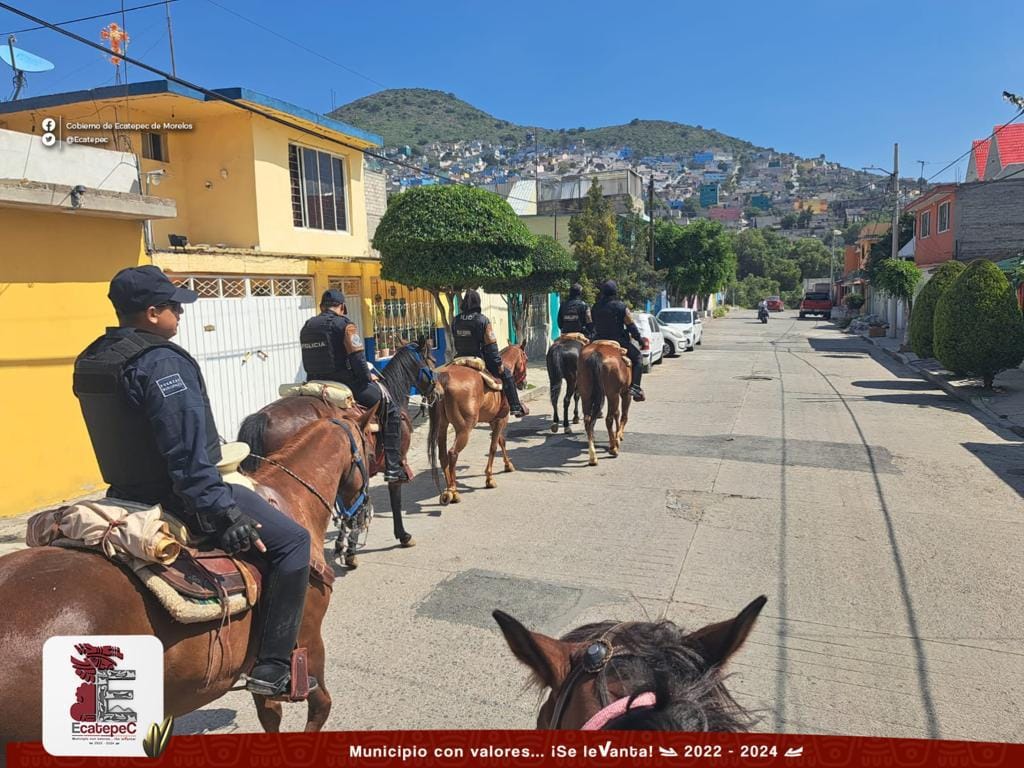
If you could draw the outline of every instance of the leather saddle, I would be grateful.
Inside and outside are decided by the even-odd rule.
[[[606,339],[600,339],[590,342],[590,346],[595,346],[609,351],[618,350],[627,366],[631,367],[632,363],[628,357],[626,348],[621,345],[618,341]]]
[[[589,339],[585,334],[577,332],[562,333],[555,341],[555,343],[570,341],[578,342],[584,345],[591,343]]]
[[[503,386],[501,380],[494,377],[486,370],[486,365],[483,359],[473,356],[461,356],[453,359],[449,365],[469,368],[479,373],[482,378],[486,388],[495,391],[503,391]],[[444,365],[439,371],[444,369]]]

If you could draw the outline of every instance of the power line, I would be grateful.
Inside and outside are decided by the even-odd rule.
[[[926,180],[926,183],[931,181],[957,163],[972,152],[974,148],[973,143],[971,147]],[[1004,124],[996,129],[983,141],[987,141],[991,139],[1012,123],[1019,119],[1024,113],[1024,109],[1021,109],[1018,113]]]
[[[158,2],[153,2],[143,5],[126,8],[120,8],[107,13],[104,13],[53,23],[54,26],[62,26],[76,23],[84,21],[97,19],[128,12],[166,5],[168,3],[178,2],[178,0],[161,0]],[[49,28],[46,24],[0,33],[0,36],[2,36],[40,30]]]
[[[268,33],[349,73],[355,75],[386,89],[388,86],[375,79],[337,61],[282,34],[275,30],[213,0],[205,0],[210,4]]]

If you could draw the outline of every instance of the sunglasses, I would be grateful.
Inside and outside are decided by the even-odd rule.
[[[179,302],[172,301],[154,305],[153,308],[161,312],[166,309],[169,309],[176,314],[182,314],[183,310],[183,305]]]

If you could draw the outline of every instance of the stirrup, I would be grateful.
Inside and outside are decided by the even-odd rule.
[[[270,681],[247,675],[245,688],[248,692],[277,700],[292,702],[304,701],[311,692],[319,689],[319,684],[316,678],[307,674],[308,666],[308,660],[306,648],[296,648],[292,653],[290,666],[286,667],[276,664],[271,666],[283,668],[283,672],[276,680]],[[305,685],[301,682],[305,678]]]
[[[634,402],[641,402],[646,400],[645,394],[642,389],[638,386],[634,386],[630,388],[632,398]]]

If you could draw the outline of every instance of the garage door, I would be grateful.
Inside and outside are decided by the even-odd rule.
[[[249,277],[194,275],[174,279],[199,293],[199,300],[186,308],[175,340],[197,359],[205,377],[218,427],[223,438],[233,441],[243,418],[276,399],[280,383],[304,380],[298,336],[301,327],[314,312],[313,280],[308,277],[276,276]]]

